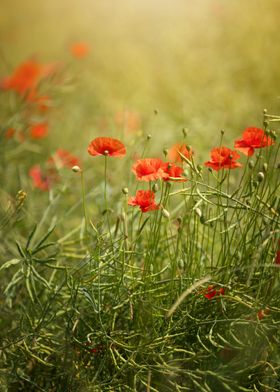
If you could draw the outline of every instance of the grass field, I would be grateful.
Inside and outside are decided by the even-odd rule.
[[[204,392],[243,391],[280,391],[279,305],[280,226],[279,151],[280,95],[278,21],[279,1],[259,1],[180,0],[66,1],[2,0],[0,6],[0,100],[1,110],[0,137],[0,288],[0,391],[148,391],[200,391]]]

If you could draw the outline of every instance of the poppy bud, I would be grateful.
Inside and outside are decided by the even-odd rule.
[[[162,214],[165,218],[169,219],[170,218],[170,214],[167,210],[163,208],[162,210]]]
[[[249,168],[252,169],[254,168],[254,161],[252,160],[250,160],[248,164]]]
[[[152,187],[152,191],[156,193],[159,189],[159,187],[157,183],[154,183]]]
[[[182,132],[184,136],[185,137],[186,137],[188,133],[188,129],[187,128],[183,128],[182,131]]]
[[[202,213],[200,209],[199,208],[195,208],[194,211],[200,218],[202,215]]]
[[[157,115],[158,115],[158,110],[156,109],[154,109],[154,114]]]
[[[77,165],[76,165],[72,167],[72,171],[75,173],[81,172],[81,168]]]
[[[184,269],[184,261],[181,257],[178,261],[178,266],[180,269]]]
[[[164,156],[166,157],[168,154],[168,149],[164,149],[163,152]]]
[[[199,164],[198,166],[197,164],[197,168],[198,172],[201,172],[203,168],[203,166]]]
[[[267,113],[267,109],[263,109],[263,114],[266,115]]]
[[[152,136],[153,135],[149,134],[147,136],[147,140],[150,140]]]
[[[129,188],[126,187],[122,188],[122,193],[125,195],[129,194],[128,193],[128,189]]]
[[[265,176],[263,172],[259,172],[257,175],[257,180],[258,182],[262,182],[264,180]]]
[[[224,135],[225,131],[223,130],[220,131],[220,132],[222,136]]]
[[[263,172],[267,172],[268,168],[268,164],[265,162],[262,167],[263,171]]]

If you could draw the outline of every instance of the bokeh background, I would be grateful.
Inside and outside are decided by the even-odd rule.
[[[280,92],[280,53],[279,24],[280,0],[194,0],[47,0],[0,0],[0,25],[1,53],[0,76],[8,75],[20,63],[34,56],[42,62],[61,62],[67,75],[57,105],[58,109],[53,122],[51,143],[56,145],[58,140],[71,148],[83,148],[91,138],[101,134],[112,135],[116,130],[116,113],[126,110],[138,113],[141,120],[141,128],[145,134],[150,133],[161,143],[160,149],[182,137],[181,130],[185,126],[189,131],[188,141],[198,151],[207,151],[218,142],[221,128],[226,131],[225,140],[230,141],[246,127],[251,125],[262,126],[262,108],[266,108],[272,113],[279,114]],[[68,48],[75,42],[86,42],[90,48],[89,55],[83,59],[73,59]]]

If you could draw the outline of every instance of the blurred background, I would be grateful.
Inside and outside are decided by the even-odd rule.
[[[198,151],[207,151],[218,143],[221,129],[226,130],[225,139],[232,144],[232,137],[240,134],[246,126],[262,126],[262,109],[266,108],[273,113],[279,114],[280,92],[279,62],[280,58],[279,23],[280,0],[233,0],[229,1],[219,0],[50,0],[0,0],[0,24],[1,54],[0,77],[10,74],[19,63],[34,57],[43,62],[60,62],[64,68],[65,74],[52,127],[53,143],[57,145],[57,137],[70,147],[85,148],[89,139],[101,134],[111,135],[118,131],[118,126],[122,121],[120,112],[132,113],[130,121],[140,130],[160,137],[160,150],[183,137],[181,131],[184,126],[189,130],[188,141]],[[81,59],[73,58],[69,49],[74,42],[84,42],[89,48],[88,55]]]

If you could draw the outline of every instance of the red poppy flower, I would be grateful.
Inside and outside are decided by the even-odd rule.
[[[48,191],[54,183],[58,181],[59,179],[56,170],[48,170],[47,172],[43,172],[40,166],[38,165],[34,165],[29,171],[29,175],[32,179],[34,187],[39,189],[42,191]]]
[[[169,175],[168,176],[167,178],[164,178],[164,181],[170,181],[183,182],[188,180],[186,178],[182,176],[183,171],[183,167],[179,167],[172,163],[165,163],[163,167],[164,172]]]
[[[264,130],[254,127],[250,127],[246,129],[245,130],[242,135],[242,139],[239,139],[235,141],[235,143],[234,147],[246,155],[249,156],[253,155],[255,149],[257,148],[261,148],[269,146],[273,144],[274,144],[274,140],[269,137],[265,134]]]
[[[215,297],[219,295],[224,295],[225,291],[224,287],[217,290],[216,291],[215,286],[211,285],[210,285],[202,292],[203,296],[209,300],[210,300]]]
[[[136,161],[132,168],[132,171],[136,176],[139,181],[152,181],[156,180],[160,178],[168,178],[169,174],[166,173],[164,169],[165,168],[165,164],[161,159],[155,158],[148,158],[144,159],[140,159]]]
[[[240,158],[240,156],[237,152],[226,147],[218,147],[211,150],[211,161],[204,162],[205,166],[211,167],[212,169],[217,171],[224,168],[227,169],[232,169],[243,166],[238,162],[235,161]]]
[[[141,121],[138,113],[137,112],[129,111],[119,111],[121,112],[117,112],[115,117],[115,121],[118,126],[123,127],[126,132],[134,132],[140,129]]]
[[[175,162],[183,162],[183,158],[181,157],[179,153],[180,153],[185,156],[188,160],[191,160],[193,153],[193,152],[186,144],[182,144],[178,143],[174,145],[168,150],[168,157],[170,161]]]
[[[48,124],[44,122],[45,123],[39,123],[35,124],[30,127],[30,134],[31,138],[36,139],[40,139],[46,137],[48,133]]]
[[[159,209],[161,207],[155,203],[155,193],[149,190],[138,190],[136,194],[136,197],[132,197],[128,200],[128,204],[132,206],[139,206],[142,212],[146,212]]]
[[[62,149],[58,149],[52,157],[48,159],[48,163],[53,164],[58,168],[63,167],[71,168],[74,166],[80,166],[80,162],[79,159],[67,151]]]
[[[122,142],[116,139],[115,139],[108,137],[99,137],[91,141],[88,148],[88,153],[93,156],[98,156],[102,155],[105,156],[120,157],[125,156],[126,152],[126,149]]]
[[[23,63],[16,68],[13,74],[3,79],[0,85],[1,88],[5,90],[12,90],[16,91],[19,95],[24,95],[28,93],[34,96],[36,94],[36,90],[39,83],[43,78],[49,76],[54,70],[54,65],[43,65],[39,64],[36,60],[30,60]]]
[[[265,308],[266,309],[262,309],[258,311],[257,316],[258,319],[261,320],[266,316],[269,315],[270,311],[269,309]]]
[[[71,54],[76,58],[80,58],[79,59],[86,57],[89,53],[90,50],[88,44],[84,42],[78,42],[71,45],[70,50]]]

